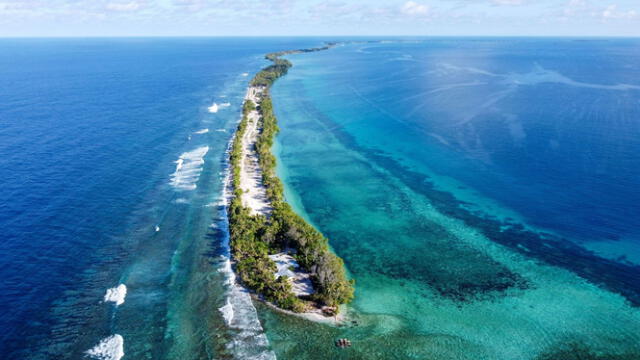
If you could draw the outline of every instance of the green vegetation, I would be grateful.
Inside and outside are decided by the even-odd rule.
[[[261,215],[251,215],[250,210],[242,205],[239,175],[243,136],[247,126],[247,115],[257,107],[249,100],[244,103],[243,117],[238,127],[232,146],[230,158],[233,174],[233,198],[229,207],[231,246],[239,277],[246,286],[282,308],[299,312],[305,311],[307,306],[304,301],[296,297],[291,290],[291,286],[285,277],[275,278],[276,265],[267,255],[289,249],[296,249],[296,258],[302,268],[310,273],[316,292],[307,299],[322,305],[334,306],[350,302],[353,297],[353,282],[347,279],[342,260],[331,252],[326,238],[292,210],[289,204],[284,201],[283,186],[275,172],[276,160],[271,151],[274,138],[279,130],[268,91],[274,81],[285,74],[292,65],[288,60],[280,59],[281,55],[324,50],[333,45],[328,45],[322,48],[306,49],[272,53],[265,56],[274,63],[258,73],[250,83],[254,86],[259,86],[264,88],[258,111],[261,113],[262,129],[256,144],[263,180],[273,210],[268,218]]]
[[[288,60],[284,59],[274,58],[276,59],[271,59],[274,63],[261,71],[254,77],[251,84],[254,86],[270,87],[277,78],[286,74],[288,70],[292,65]],[[267,55],[268,59],[271,54]]]
[[[306,305],[292,293],[290,283],[283,277],[276,279],[274,274],[276,270],[276,265],[267,255],[275,250],[263,237],[268,224],[266,218],[261,215],[251,215],[249,209],[243,206],[241,200],[242,190],[240,186],[240,164],[242,149],[242,138],[246,129],[248,120],[247,115],[255,109],[255,104],[249,100],[244,103],[242,119],[238,126],[236,134],[232,144],[230,158],[233,174],[233,197],[229,206],[229,219],[230,225],[231,247],[236,265],[236,271],[240,279],[246,286],[282,308],[299,312],[303,312]]]

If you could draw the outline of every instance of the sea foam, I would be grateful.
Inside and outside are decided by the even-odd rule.
[[[125,301],[125,299],[127,292],[127,288],[125,284],[120,284],[116,287],[107,289],[104,298],[104,302],[114,302],[116,306],[122,305]]]
[[[235,332],[234,338],[227,346],[228,350],[233,353],[234,358],[275,360],[276,356],[269,348],[269,344],[248,291],[236,282],[236,277],[231,265],[230,249],[229,242],[230,238],[228,224],[228,206],[231,196],[231,173],[229,164],[227,163],[223,184],[223,190],[221,201],[225,205],[225,211],[221,225],[224,235],[222,243],[224,253],[221,257],[219,272],[225,275],[227,288],[226,303],[223,307],[219,308],[228,327]],[[231,142],[227,150],[227,156],[230,152]]]
[[[230,107],[232,105],[228,102],[218,104],[214,102],[209,108],[208,106],[208,111],[211,113],[216,113],[222,108]]]
[[[85,352],[88,356],[94,359],[103,360],[117,360],[121,359],[124,355],[124,350],[123,345],[124,341],[122,335],[116,334],[105,338],[102,340],[95,346],[91,349]]]
[[[204,163],[204,157],[210,148],[207,146],[203,146],[188,152],[183,153],[176,162],[176,170],[171,176],[171,180],[170,182],[173,187],[179,190],[193,190],[197,187],[196,183],[198,180],[202,171]]]
[[[207,128],[199,130],[195,132],[193,133],[195,134],[205,134],[209,132],[209,129]]]
[[[227,304],[224,306],[219,308],[219,310],[222,314],[228,327],[231,324],[234,316],[234,312],[233,307],[228,298],[227,300]]]

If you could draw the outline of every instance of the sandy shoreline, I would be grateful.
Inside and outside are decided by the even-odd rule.
[[[247,116],[247,126],[242,141],[242,153],[240,163],[240,187],[243,191],[242,198],[242,204],[246,207],[250,209],[252,214],[259,214],[268,216],[272,209],[268,201],[266,193],[266,188],[262,182],[262,173],[259,166],[258,155],[255,150],[256,143],[260,129],[259,130],[260,115],[257,110],[253,110]],[[254,104],[258,105],[260,101],[260,96],[263,90],[257,87],[250,86],[245,97],[245,101],[251,100]]]
[[[266,194],[266,187],[262,181],[262,175],[255,146],[260,132],[261,116],[257,109],[250,112],[247,116],[247,126],[243,135],[241,144],[240,169],[240,188],[242,192],[241,200],[243,205],[249,209],[252,214],[260,214],[268,217],[273,209]],[[297,264],[292,257],[284,253],[270,255],[272,259],[291,262],[297,270],[287,271],[286,276],[290,277],[294,292],[297,296],[308,295],[314,291],[308,273],[298,270]],[[282,309],[268,302],[263,301],[271,307],[285,313],[304,318],[308,320],[334,325],[339,325],[345,322],[346,318],[343,312],[333,317],[328,317],[324,315],[321,309],[316,309],[303,313],[297,313]],[[250,86],[245,97],[245,101],[251,100],[256,106],[260,105],[263,88],[254,86]],[[277,272],[283,272],[282,268]]]
[[[325,316],[320,309],[315,309],[312,311],[302,313],[298,313],[291,311],[283,309],[270,302],[264,300],[253,294],[252,295],[255,299],[262,302],[271,308],[277,311],[293,316],[299,317],[307,320],[329,325],[334,326],[343,326],[348,324],[348,318],[345,311],[341,309],[341,310],[336,316],[330,317]]]

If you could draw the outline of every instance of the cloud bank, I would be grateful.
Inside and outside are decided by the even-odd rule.
[[[342,35],[609,35],[640,35],[640,3],[636,0],[615,0],[608,2],[592,0],[339,0],[92,0],[0,0],[0,36],[85,35],[300,35],[324,34]]]

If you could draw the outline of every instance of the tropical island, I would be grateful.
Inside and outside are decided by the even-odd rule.
[[[242,284],[255,293],[258,298],[279,308],[297,313],[321,314],[325,316],[336,316],[339,311],[339,305],[349,303],[354,297],[354,281],[347,278],[343,261],[330,250],[327,238],[293,211],[284,198],[283,184],[276,174],[276,160],[271,151],[275,135],[279,131],[269,92],[271,86],[280,77],[286,74],[292,63],[280,57],[285,55],[326,50],[336,44],[330,43],[322,47],[275,52],[264,56],[273,63],[263,69],[251,80],[243,106],[242,117],[231,145],[230,162],[232,173],[232,197],[228,208],[231,250],[235,270]]]

